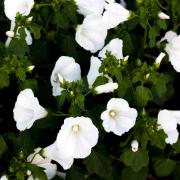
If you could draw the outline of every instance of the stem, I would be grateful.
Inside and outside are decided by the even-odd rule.
[[[50,113],[54,116],[62,117],[66,116],[64,117],[68,116],[66,117],[70,116],[70,114],[66,114],[61,112],[59,113]]]

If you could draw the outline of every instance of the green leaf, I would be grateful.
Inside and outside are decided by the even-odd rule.
[[[85,97],[82,95],[77,95],[75,98],[74,104],[75,102],[76,106],[77,104],[78,106],[81,110],[83,110],[85,109],[84,105]]]
[[[26,77],[25,69],[21,67],[19,67],[16,72],[16,76],[22,81],[24,81]]]
[[[5,73],[7,72],[1,72],[0,70],[0,89],[5,88],[3,87],[8,87],[9,85],[9,74]]]
[[[43,168],[39,167],[34,164],[27,163],[27,168],[31,171],[34,178],[36,177],[37,178],[41,180],[48,180],[48,179],[44,171],[43,172]]]
[[[5,153],[8,148],[6,143],[3,137],[0,135],[0,157]]]
[[[71,169],[67,171],[66,180],[85,180],[84,176],[81,169],[78,168],[74,166],[72,167],[71,168]]]
[[[157,23],[161,29],[166,30],[167,29],[166,20],[160,19],[159,20],[158,18]]]
[[[152,134],[150,138],[149,138],[151,142],[152,145],[154,145],[159,148],[163,150],[164,148],[165,150],[166,145],[165,141],[166,135],[163,130],[158,130],[160,131],[157,131],[153,133]]]
[[[132,150],[128,150],[126,151],[120,156],[120,160],[127,166],[129,166],[136,172],[137,172],[142,168],[147,166],[149,161],[149,159],[148,152],[144,150],[140,150],[136,152],[133,152]]]
[[[26,80],[20,83],[19,89],[22,90],[29,88],[33,90],[33,92],[36,92],[38,89],[38,83],[36,79],[26,79]]]
[[[162,159],[159,159],[155,161],[154,165],[154,169],[157,175],[157,176],[161,177],[168,176],[173,172],[176,166],[176,162],[170,159],[166,158]]]
[[[41,35],[41,26],[40,26],[37,24],[33,24],[30,26],[30,30],[33,34],[35,39],[40,39]]]
[[[148,169],[146,168],[142,168],[140,171],[136,172],[133,171],[132,168],[128,167],[124,169],[123,170],[121,175],[121,179],[124,180],[146,180],[147,178]]]
[[[174,144],[172,146],[175,151],[175,153],[180,153],[180,139],[178,139],[178,141]]]
[[[107,178],[112,176],[112,171],[111,160],[107,157],[109,156],[104,156],[104,155],[95,151],[92,151],[90,156],[88,157],[83,161],[86,166],[87,169],[90,174],[96,173],[98,175],[102,177]]]
[[[135,100],[137,106],[140,107],[145,107],[147,105],[148,101],[152,99],[152,95],[150,89],[143,86],[137,86],[135,90],[134,96],[134,100]]]

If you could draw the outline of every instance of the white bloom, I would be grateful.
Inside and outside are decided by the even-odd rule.
[[[95,88],[96,94],[100,94],[105,93],[114,92],[114,89],[115,91],[118,87],[118,84],[116,83],[110,82],[103,85],[100,85]]]
[[[159,12],[158,15],[159,18],[162,19],[171,19],[169,18],[171,17],[166,14],[162,12]]]
[[[114,55],[117,59],[121,60],[119,59],[123,59],[123,52],[122,54],[123,46],[123,41],[120,39],[116,38],[112,40],[99,52],[98,56],[103,59],[106,57],[106,51],[110,51],[112,55]]]
[[[168,31],[163,39],[167,39],[168,42],[165,48],[165,50],[168,54],[169,56],[169,60],[171,63],[174,69],[178,72],[180,72],[180,35],[178,35],[175,33],[171,31],[169,33]]]
[[[16,122],[17,129],[18,129],[21,131],[31,128],[34,122],[39,119],[43,118],[47,116],[47,111],[40,105],[38,100],[34,95],[31,89],[26,89],[22,91],[21,91],[18,96],[16,101],[15,106],[13,110],[14,116],[14,118]]]
[[[103,14],[103,21],[105,25],[106,28],[109,29],[113,28],[117,26],[121,23],[125,21],[127,21],[130,16],[130,12],[121,5],[115,2],[108,2],[110,3],[105,3],[105,12]]]
[[[0,177],[0,180],[8,180],[8,179],[6,175],[4,175]]]
[[[137,152],[138,150],[139,144],[137,140],[133,140],[131,143],[131,147],[133,152]]]
[[[72,156],[70,156],[63,152],[63,146],[61,147],[60,148],[57,144],[57,140],[52,144],[50,145],[45,148],[44,149],[44,155],[48,158],[55,161],[60,164],[63,168],[65,170],[69,169],[72,166],[74,159]]]
[[[177,33],[176,33],[172,31],[167,31],[169,32],[166,32],[165,36],[159,41],[161,42],[165,40],[167,40],[169,44],[171,42],[173,38],[177,37]]]
[[[8,37],[5,43],[5,47],[9,47],[9,45],[12,39],[15,35],[14,30],[15,26],[15,22],[13,21],[11,21],[11,24],[10,31],[7,31],[6,34]],[[25,39],[27,44],[27,45],[31,45],[32,43],[32,38],[31,34],[27,28],[24,28],[26,35]],[[19,31],[20,27],[17,28],[16,37],[19,38],[20,38],[19,35],[20,37]],[[23,28],[22,26],[21,28]]]
[[[86,16],[90,14],[94,14],[101,15],[103,11],[104,7],[104,0],[75,0],[76,3],[78,7],[78,12],[83,15]]]
[[[106,132],[112,132],[117,135],[120,136],[126,132],[128,132],[135,124],[137,116],[137,110],[133,108],[130,108],[128,103],[126,100],[119,98],[113,98],[111,99],[110,99],[107,105],[107,110],[105,111],[101,114],[101,118],[103,121],[103,126]]]
[[[159,126],[160,124],[160,128],[164,130],[164,131],[167,135],[168,137],[165,139],[166,143],[172,144],[177,142],[179,134],[177,130],[177,124],[180,124],[180,111],[161,110],[158,114],[158,120],[157,122]]]
[[[45,158],[43,157],[39,154],[41,150],[41,148],[38,148],[33,151],[35,152],[31,154],[27,157],[27,161],[40,167],[44,168],[44,172],[45,172],[48,178],[48,179],[52,179],[56,174],[57,169],[57,165],[56,164],[52,164],[51,161],[51,159],[45,157]]]
[[[82,117],[73,117],[67,118],[64,120],[64,124],[62,125],[61,129],[58,134],[56,142],[57,146],[63,151],[63,154],[65,154],[74,158],[84,158],[90,155],[92,147],[93,147],[97,144],[98,138],[98,129],[95,127],[90,118],[85,117],[81,116]]]
[[[102,73],[99,73],[99,69],[102,63],[97,57],[92,56],[90,62],[90,67],[89,71],[87,75],[87,79],[89,86],[89,88],[92,88],[92,86],[95,81],[97,77],[103,75]]]
[[[97,14],[93,14],[86,16],[86,17],[81,25],[78,25],[76,31],[76,38],[75,36],[76,41],[79,45],[85,49],[90,51],[90,52],[94,53],[99,50],[104,46],[105,39],[107,35],[107,30],[104,25],[103,23],[102,16],[96,15]]]
[[[19,13],[23,16],[27,16],[29,15],[31,10],[34,5],[34,0],[5,0],[4,3],[4,8],[6,16],[11,20],[15,21],[16,14]]]
[[[166,54],[162,52],[161,52],[157,58],[156,57],[155,64],[160,65],[160,64],[162,60],[165,56]]]
[[[65,56],[61,56],[57,61],[51,75],[50,81],[53,88],[53,96],[57,96],[60,95],[63,88],[60,87],[60,83],[62,83],[65,81],[63,80],[70,82],[76,81],[81,79],[81,70],[79,64],[78,65],[72,57]]]

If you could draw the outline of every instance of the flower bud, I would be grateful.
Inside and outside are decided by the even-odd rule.
[[[162,52],[161,52],[157,58],[156,59],[154,63],[155,67],[158,69],[162,60],[166,54]]]
[[[171,17],[166,14],[162,12],[159,12],[158,15],[159,18],[162,19],[171,19],[169,18]]]
[[[27,176],[29,176],[33,173],[29,170],[26,171]]]
[[[118,87],[118,84],[116,83],[111,82],[107,83],[103,85],[97,86],[95,89],[96,94],[100,94],[105,93],[114,92],[114,89],[115,91]]]
[[[6,35],[11,38],[14,37],[15,33],[12,31],[6,31]]]
[[[131,147],[133,152],[137,152],[138,150],[139,144],[137,140],[133,140],[131,143]]]
[[[36,67],[33,65],[29,66],[27,68],[28,73],[29,72],[30,72]]]

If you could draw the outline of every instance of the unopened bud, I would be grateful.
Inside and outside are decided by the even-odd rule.
[[[166,14],[162,12],[159,12],[158,15],[159,18],[162,19],[171,19],[169,18],[171,17]]]
[[[33,65],[29,66],[27,68],[28,73],[29,72],[30,72],[36,67]]]
[[[15,33],[12,31],[6,31],[6,35],[11,38],[14,37]]]
[[[133,152],[137,152],[138,150],[139,144],[137,140],[133,140],[131,143],[131,147]]]

